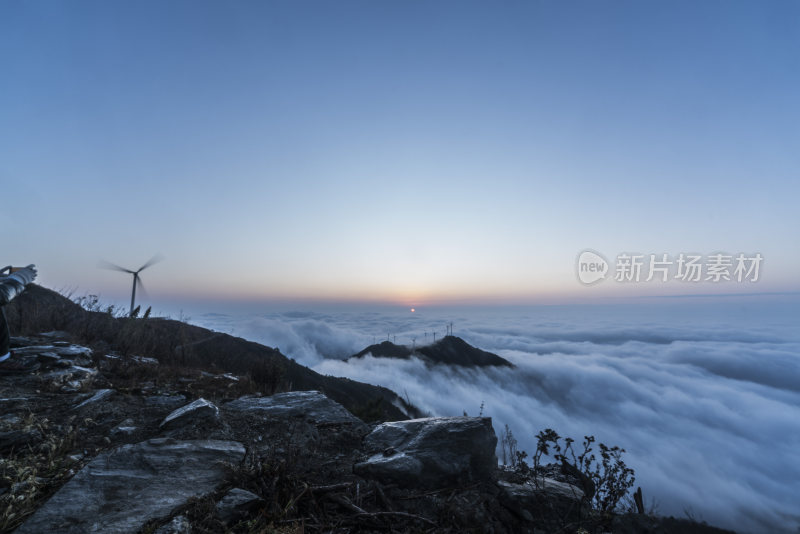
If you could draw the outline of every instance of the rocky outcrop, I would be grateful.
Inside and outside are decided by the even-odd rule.
[[[224,464],[239,464],[246,451],[240,443],[228,441],[178,441],[161,438],[126,446],[101,454],[87,465],[39,509],[16,532],[20,534],[37,534],[42,532],[119,534],[136,532],[149,520],[165,517],[190,498],[204,495],[213,491],[225,478]]]
[[[283,453],[293,450],[314,451],[344,461],[355,458],[363,436],[369,432],[369,427],[339,404],[317,391],[296,391],[277,394],[267,397],[243,397],[225,404],[221,407],[226,422],[237,436],[243,436],[256,449],[263,451],[270,449]]]
[[[354,471],[361,476],[394,482],[403,486],[437,488],[466,483],[489,480],[497,467],[495,452],[497,441],[489,418],[459,417],[429,418],[387,423],[380,425],[365,438],[364,447],[367,457],[354,466]]]

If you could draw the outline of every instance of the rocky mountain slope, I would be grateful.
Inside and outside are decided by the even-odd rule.
[[[413,408],[399,402],[382,388],[316,375],[269,348],[174,321],[113,318],[104,312],[88,312],[48,290],[34,287],[16,300],[9,313],[14,331],[14,357],[40,364],[34,373],[0,376],[0,532],[39,533],[150,533],[465,532],[521,533],[590,532],[714,533],[723,531],[684,520],[656,518],[648,515],[602,516],[590,508],[585,484],[556,464],[537,474],[498,468],[495,453],[497,440],[489,418],[457,417],[391,420]],[[306,389],[304,380],[329,388],[325,393]]]
[[[158,318],[144,319],[119,318],[93,307],[98,311],[89,311],[54,291],[31,284],[26,291],[6,307],[6,313],[12,333],[24,335],[50,331],[67,331],[72,338],[100,352],[112,350],[122,355],[146,355],[158,360],[161,368],[176,369],[186,368],[216,370],[247,375],[248,384],[253,390],[265,394],[289,390],[319,390],[357,414],[375,420],[393,420],[422,415],[419,411],[389,389],[342,378],[321,375],[285,356],[278,350],[226,334],[216,332],[175,320]]]
[[[0,529],[19,533],[257,532],[438,531],[524,532],[525,512],[524,496],[535,491],[515,482],[497,486],[496,438],[489,419],[464,417],[418,419],[369,425],[318,391],[295,391],[271,395],[243,394],[244,376],[186,369],[172,376],[159,372],[159,363],[151,357],[98,352],[69,342],[67,333],[51,332],[39,337],[14,337],[15,357],[40,363],[37,373],[0,376],[0,402],[4,415],[0,424],[0,449],[3,453],[0,499],[7,512],[0,520]],[[563,514],[575,514],[582,510],[581,489],[561,483],[556,493],[544,489],[548,502],[564,499]],[[140,378],[137,387],[121,387],[132,374]]]

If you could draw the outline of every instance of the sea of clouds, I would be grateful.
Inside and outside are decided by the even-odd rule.
[[[535,308],[466,308],[383,311],[301,311],[240,316],[217,314],[197,317],[193,322],[279,348],[284,354],[320,372],[389,387],[431,415],[478,415],[483,404],[483,414],[491,416],[498,435],[508,424],[523,450],[535,450],[535,433],[547,427],[579,441],[585,435],[594,435],[598,441],[622,447],[649,504],[655,500],[660,514],[694,518],[742,532],[797,532],[800,522],[800,331],[797,327],[800,310],[798,298],[749,298],[719,299],[657,299],[602,306],[546,306]],[[344,358],[388,337],[404,344],[432,342],[434,332],[440,338],[451,321],[455,334],[471,344],[513,361],[515,368],[466,369],[444,366],[426,367],[422,362],[368,357],[346,362]]]

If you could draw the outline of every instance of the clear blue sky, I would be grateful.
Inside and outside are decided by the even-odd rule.
[[[800,7],[797,2],[351,2],[75,1],[0,2],[0,220],[4,263],[37,263],[43,284],[120,298],[130,290],[123,274],[96,269],[99,258],[134,268],[158,251],[167,259],[144,273],[150,296],[172,299],[317,299],[378,300],[416,305],[466,298],[533,302],[588,295],[798,291],[800,167]],[[613,258],[617,253],[762,253],[762,280],[752,285],[622,285],[607,281],[588,289],[575,281],[575,257],[588,247]]]

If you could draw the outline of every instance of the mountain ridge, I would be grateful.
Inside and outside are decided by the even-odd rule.
[[[497,355],[470,345],[460,337],[449,335],[431,344],[413,348],[403,345],[397,345],[387,340],[380,343],[371,345],[350,357],[354,359],[362,358],[368,354],[380,358],[388,358],[409,359],[415,356],[430,365],[451,365],[465,367],[515,367],[511,362]]]

